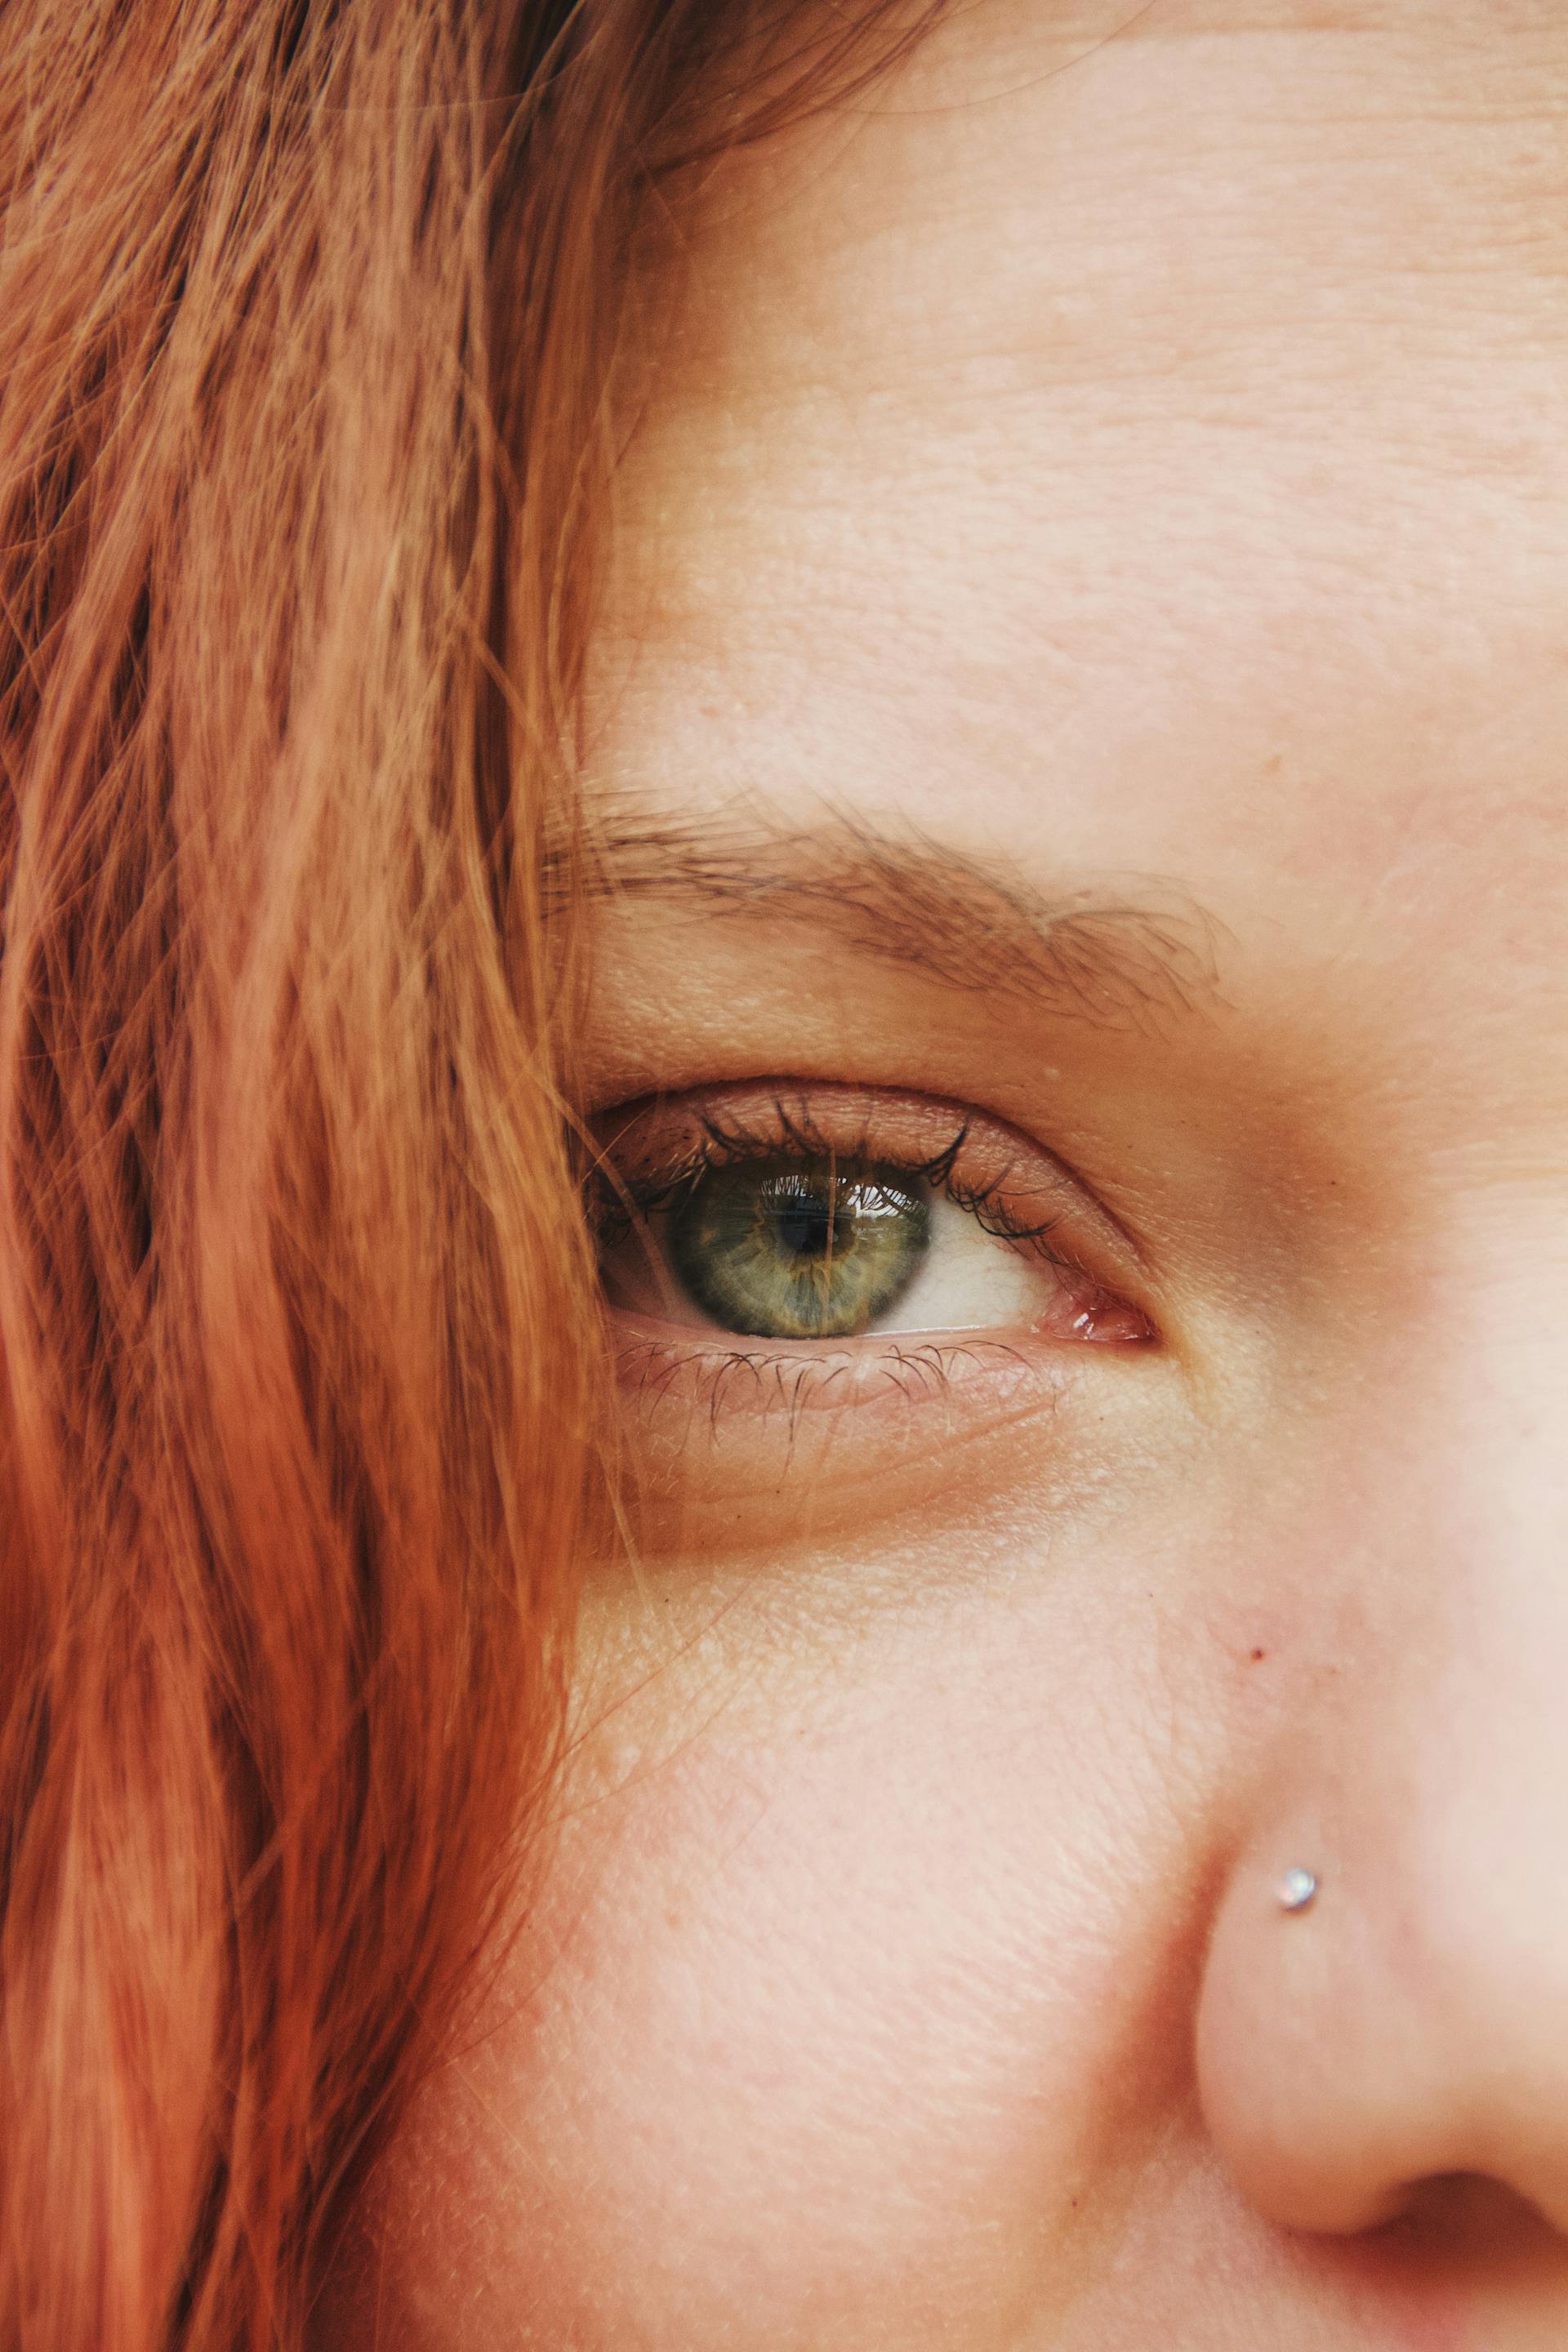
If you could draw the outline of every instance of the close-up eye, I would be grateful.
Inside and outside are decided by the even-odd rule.
[[[779,1342],[795,1349],[885,1338],[990,1333],[1070,1341],[1147,1345],[1155,1336],[1150,1319],[1085,1262],[1093,1215],[1079,1187],[1048,1155],[957,1106],[836,1087],[773,1094],[753,1087],[634,1106],[609,1118],[597,1178],[603,1287],[611,1310],[647,1331],[660,1324],[671,1339]]]

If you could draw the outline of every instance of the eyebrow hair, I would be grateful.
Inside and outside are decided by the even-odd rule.
[[[951,988],[1020,999],[1056,1016],[1113,1031],[1157,1034],[1170,1019],[1221,1004],[1215,951],[1226,928],[1176,884],[1152,876],[1046,892],[984,860],[912,830],[890,835],[855,818],[837,816],[817,826],[791,830],[716,818],[710,824],[604,824],[595,830],[575,876],[591,901],[619,903],[650,900],[692,915],[761,915],[805,924],[858,953],[914,971]]]

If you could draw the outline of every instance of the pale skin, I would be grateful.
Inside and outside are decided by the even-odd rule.
[[[637,1560],[589,1578],[575,1762],[557,1855],[486,2024],[431,2085],[370,2201],[363,2269],[333,2341],[417,2352],[1542,2352],[1568,2341],[1568,25],[1554,0],[1155,0],[991,1],[961,11],[864,107],[726,165],[656,289],[658,357],[617,491],[615,597],[597,661],[591,758],[597,813],[637,886],[604,910],[591,1071],[595,1104],[757,1097],[893,1124],[962,1113],[1016,1182],[1058,1181],[1075,1262],[1130,1316],[1099,1339],[1041,1310],[1061,1282],[986,1234],[946,1353],[933,1326],[826,1347],[710,1337],[678,1313],[687,1356],[647,1377],[658,1315],[623,1302]],[[1091,899],[1155,910],[1165,959],[1069,994],[1023,925]],[[919,970],[920,890],[969,910],[967,941]],[[1316,1902],[1289,1916],[1275,1889],[1292,1865],[1319,1874]]]

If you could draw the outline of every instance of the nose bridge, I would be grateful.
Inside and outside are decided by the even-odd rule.
[[[1398,2209],[1415,2183],[1438,2174],[1485,2172],[1568,2226],[1568,1265],[1532,1294],[1521,1265],[1464,1317],[1452,1291],[1447,1347],[1431,1346],[1344,1433],[1338,1555],[1331,1570],[1347,1606],[1325,1612],[1325,1673],[1304,1677],[1302,1704],[1280,1711],[1272,1756],[1214,1930],[1199,2010],[1199,2073],[1212,2133],[1252,2200],[1289,2227],[1336,2231],[1366,2228]],[[1314,1873],[1320,1891],[1300,1913],[1287,1912],[1273,1891],[1291,1867]]]
[[[1501,1274],[1479,1268],[1480,1298],[1455,1286],[1447,1343],[1431,1347],[1432,1373],[1404,1391],[1406,1423],[1392,1476],[1383,1462],[1366,1463],[1368,1548],[1359,1570],[1386,1633],[1373,1687],[1352,1699],[1370,1710],[1361,1736],[1410,1751],[1405,1776],[1448,1791],[1457,1829],[1478,1807],[1508,1810],[1519,1782],[1509,1763],[1543,1762],[1568,1741],[1568,1230],[1558,1251],[1532,1251],[1522,1242]]]
[[[1389,1313],[1368,1388],[1350,1401],[1329,1442],[1343,1470],[1346,1596],[1387,1630],[1393,1655],[1382,1664],[1396,1674],[1401,1654],[1426,1669],[1451,1649],[1456,1685],[1474,1685],[1483,1653],[1500,1669],[1531,1662],[1518,1655],[1518,1643],[1533,1640],[1541,1666],[1565,1655],[1553,1640],[1564,1632],[1568,1569],[1568,1172],[1552,1186],[1488,1187],[1484,1202],[1443,1234],[1410,1301]]]
[[[1325,1641],[1343,1640],[1346,1655],[1326,1655],[1327,1685],[1347,1718],[1333,1733],[1357,1751],[1381,1747],[1392,1781],[1473,1783],[1466,1756],[1472,1730],[1489,1745],[1568,1738],[1568,1180],[1558,1201],[1538,1200],[1452,1235],[1409,1323],[1394,1314],[1368,1390],[1348,1401],[1326,1441],[1340,1475],[1326,1575],[1342,1599],[1342,1613],[1325,1617]]]

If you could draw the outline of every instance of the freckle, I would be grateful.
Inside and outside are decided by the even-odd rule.
[[[1264,1661],[1266,1657],[1266,1651],[1261,1648],[1254,1648],[1251,1653],[1251,1659],[1253,1663],[1259,1663]]]

